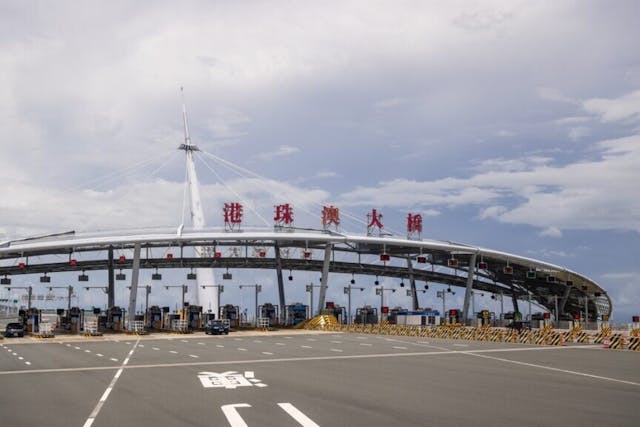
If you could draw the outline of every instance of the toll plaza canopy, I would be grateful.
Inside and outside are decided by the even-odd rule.
[[[466,316],[471,288],[512,299],[517,308],[517,301],[527,298],[555,313],[561,317],[579,314],[587,305],[589,316],[610,315],[612,310],[611,300],[604,289],[584,275],[561,266],[513,254],[455,242],[340,233],[335,231],[292,228],[276,228],[254,228],[237,231],[218,229],[193,230],[185,228],[171,229],[150,229],[92,233],[71,232],[4,242],[0,242],[0,274],[5,285],[11,283],[11,276],[30,274],[48,275],[58,272],[127,269],[134,267],[134,247],[141,247],[139,263],[141,269],[190,268],[237,269],[276,269],[281,284],[283,270],[317,271],[322,273],[319,307],[324,305],[325,285],[332,282],[329,272],[407,279],[413,291],[414,310],[417,306],[416,281],[466,288],[464,312]],[[113,294],[113,279],[110,273],[109,293]],[[281,287],[281,302],[285,298]]]

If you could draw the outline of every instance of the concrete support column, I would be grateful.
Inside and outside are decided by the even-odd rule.
[[[331,243],[327,243],[325,247],[324,259],[322,273],[318,305],[318,314],[320,314],[324,308],[327,288],[328,284],[328,277],[331,258],[333,246]]]
[[[136,243],[134,247],[134,254],[132,270],[132,274],[130,292],[129,300],[128,317],[128,326],[129,330],[132,330],[135,317],[135,311],[137,300],[137,292],[139,276],[140,262],[141,247],[140,243]]]
[[[115,307],[115,293],[114,270],[114,259],[113,246],[110,246],[108,250],[108,286],[107,291],[108,299],[107,308]]]
[[[277,279],[279,296],[279,301],[280,307],[279,311],[280,323],[284,325],[285,305],[285,294],[283,278],[282,271],[282,263],[279,245],[277,241],[274,241],[276,268]]]
[[[416,287],[415,278],[413,273],[412,262],[410,257],[407,257],[407,266],[409,275],[410,287],[412,294],[412,308],[413,310],[417,310],[419,308],[419,304],[418,300]]]
[[[477,253],[473,253],[470,259],[468,270],[468,274],[465,293],[463,308],[463,316],[465,324],[467,324],[469,319],[468,312],[470,301],[472,297],[472,293],[475,273],[476,269],[476,263]]]

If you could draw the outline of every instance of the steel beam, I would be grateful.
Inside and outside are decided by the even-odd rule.
[[[324,261],[323,260],[322,274],[320,288],[318,304],[318,314],[320,314],[324,308],[327,288],[328,286],[328,279],[329,269],[330,265],[333,246],[330,242],[325,246]]]
[[[128,327],[129,331],[133,329],[133,324],[135,320],[135,311],[137,299],[137,293],[139,274],[140,266],[140,262],[141,246],[138,242],[134,247],[133,265],[130,292],[129,298]]]
[[[417,294],[415,277],[414,276],[411,258],[407,256],[407,267],[409,276],[410,286],[412,294],[412,309],[416,311],[419,307],[419,304]]]
[[[283,324],[284,322],[285,308],[285,296],[284,283],[282,273],[282,261],[281,259],[280,248],[277,240],[274,244],[275,255],[276,271],[278,285],[279,301],[280,307],[279,311],[280,323]]]
[[[466,326],[469,319],[468,312],[470,301],[472,297],[472,293],[473,289],[474,279],[476,268],[476,261],[477,253],[473,253],[470,258],[469,265],[467,272],[467,277],[465,293],[464,301],[463,306],[463,318]]]

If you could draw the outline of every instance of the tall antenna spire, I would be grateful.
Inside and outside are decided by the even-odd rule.
[[[180,149],[187,151],[191,150],[192,151],[199,151],[199,147],[192,145],[189,130],[187,116],[185,99],[184,98],[184,91],[182,86],[180,87],[182,102],[183,117],[184,137],[184,143],[179,146],[179,150]]]

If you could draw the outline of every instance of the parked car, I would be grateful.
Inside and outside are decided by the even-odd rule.
[[[214,320],[209,322],[205,329],[205,333],[215,335],[222,334],[229,335],[229,327],[226,323],[219,320]]]
[[[7,324],[4,335],[6,336],[4,337],[24,337],[25,330],[23,325],[20,323],[16,322],[12,322]]]

